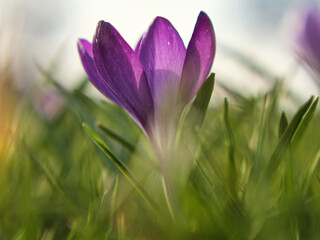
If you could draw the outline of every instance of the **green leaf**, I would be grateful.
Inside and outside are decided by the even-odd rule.
[[[229,104],[227,98],[225,98],[224,101],[224,121],[226,129],[227,137],[228,140],[233,146],[234,142],[234,138],[230,123],[229,118]]]
[[[72,201],[66,191],[61,181],[45,163],[46,162],[42,160],[44,159],[38,160],[28,149],[27,151],[32,162],[39,170],[44,176],[47,180],[51,187],[57,191],[55,192],[57,192],[63,196],[67,203],[69,208],[73,211],[77,211],[76,206]]]
[[[303,106],[301,106],[294,116],[289,125],[280,139],[277,145],[275,150],[271,156],[266,169],[266,175],[269,176],[273,174],[277,168],[279,164],[281,159],[285,153],[290,144],[292,140],[294,135],[299,127],[300,126],[305,126],[306,122],[304,121],[309,121],[312,116],[314,112],[311,108],[312,104],[313,106],[314,97],[313,95]],[[318,101],[317,99],[316,102]]]
[[[196,130],[200,128],[202,126],[207,110],[213,90],[214,89],[215,75],[214,73],[211,73],[200,89],[190,109],[186,118],[186,122],[191,129]]]
[[[282,112],[279,124],[279,138],[281,138],[281,137],[287,128],[288,126],[288,122],[285,112]]]
[[[235,196],[236,179],[237,173],[235,164],[234,149],[235,142],[233,132],[231,128],[230,122],[229,119],[229,106],[227,98],[225,98],[224,101],[224,120],[225,128],[227,139],[228,150],[229,168],[229,173],[230,189],[233,194],[231,195]]]
[[[132,152],[135,150],[135,146],[128,142],[128,141],[124,139],[119,135],[115,133],[111,130],[101,124],[99,124],[96,126],[108,136],[117,142],[129,151]]]
[[[315,101],[312,104],[308,112],[304,117],[300,125],[299,125],[297,130],[294,135],[292,140],[292,144],[297,144],[299,140],[301,140],[304,133],[310,123],[311,120],[315,112],[319,101],[319,97],[317,97]]]
[[[77,91],[83,92],[84,90],[87,86],[89,82],[89,79],[87,77],[83,77],[85,78],[82,78],[80,82],[75,88],[76,92]]]
[[[113,188],[112,194],[111,197],[110,210],[109,221],[107,227],[106,236],[109,236],[112,231],[113,228],[114,214],[116,210],[116,199],[118,188],[118,176],[117,174]],[[106,239],[108,239],[107,237]]]
[[[316,171],[319,166],[320,158],[320,150],[312,163],[306,176],[305,179],[303,186],[303,190],[304,194],[307,194],[308,189],[309,190],[312,180],[315,175]]]
[[[120,171],[127,179],[133,186],[149,206],[154,210],[158,209],[157,208],[155,204],[151,198],[146,192],[143,188],[138,182],[134,176],[129,170],[121,161],[121,160],[116,157],[109,148],[106,144],[100,137],[96,135],[92,129],[85,123],[81,124],[85,129],[93,141],[103,152],[116,166]]]

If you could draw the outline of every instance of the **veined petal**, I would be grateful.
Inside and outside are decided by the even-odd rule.
[[[179,100],[185,103],[191,100],[196,94],[204,82],[211,68],[215,54],[216,48],[216,43],[214,31],[213,26],[208,16],[204,12],[200,12],[190,41],[187,49],[186,58],[184,63],[182,77],[180,85]]]
[[[86,40],[84,39],[79,39],[78,42],[78,49],[80,56],[81,61],[91,83],[103,94],[111,100],[118,104],[119,105],[121,105],[117,97],[108,86],[105,81],[104,79],[102,79],[98,72],[97,73],[96,67],[93,61],[92,44]]]
[[[149,117],[153,115],[153,103],[147,81],[141,64],[135,53],[118,32],[111,24],[103,21],[100,21],[98,25],[96,33],[93,39],[93,58],[97,69],[102,78],[109,79],[108,86],[116,92],[124,107],[133,115],[136,120],[138,119],[141,124],[145,129],[148,124]]]
[[[186,50],[182,40],[177,31],[167,19],[158,16],[151,25],[142,40],[139,49],[138,54],[148,80],[154,104],[156,109],[163,105],[163,99],[167,100],[167,104],[174,106],[177,95],[181,77]],[[166,97],[171,96],[170,100]]]
[[[92,44],[86,40],[80,39],[78,42],[78,48],[81,60],[88,77],[91,82],[100,92],[120,106],[126,109],[129,113],[139,124],[139,125],[143,127],[142,123],[138,117],[134,109],[127,102],[118,92],[113,89],[109,86],[111,81],[109,77],[105,76],[107,78],[102,78],[98,72],[94,63],[93,59]]]

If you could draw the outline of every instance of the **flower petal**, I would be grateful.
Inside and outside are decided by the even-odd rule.
[[[113,101],[119,105],[121,105],[115,94],[111,92],[113,91],[106,85],[106,83],[101,77],[97,71],[94,63],[93,60],[92,46],[91,43],[84,39],[79,39],[78,42],[78,50],[80,55],[81,61],[90,81],[100,92]]]
[[[95,64],[99,73],[104,79],[108,79],[107,85],[116,92],[124,107],[135,119],[139,121],[144,128],[148,125],[149,117],[153,115],[153,104],[148,84],[141,64],[135,53],[118,32],[111,24],[103,21],[100,21],[98,25],[96,33],[93,39],[93,55]]]
[[[212,24],[208,16],[204,12],[200,12],[190,41],[187,50],[186,57],[183,68],[182,79],[180,85],[179,101],[186,102],[190,101],[197,93],[200,88],[204,82],[211,68],[215,54],[216,48],[216,43],[214,31]]]
[[[306,24],[305,33],[306,40],[308,44],[313,55],[318,62],[320,62],[320,15],[319,17],[320,12],[319,11],[311,10],[307,16]]]
[[[142,40],[144,36],[143,34],[142,36],[139,40],[136,46],[135,51],[136,55],[139,56],[140,52],[140,48]]]
[[[177,31],[167,19],[158,16],[150,26],[147,32],[142,39],[139,49],[137,53],[142,64],[147,77],[156,110],[161,105],[163,105],[162,100],[164,99],[168,100],[168,104],[175,105],[175,101],[179,86],[186,52],[186,50],[182,40]],[[166,97],[172,96],[170,100]]]

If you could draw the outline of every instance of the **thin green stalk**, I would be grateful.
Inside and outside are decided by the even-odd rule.
[[[130,143],[122,137],[106,127],[101,124],[98,124],[97,127],[101,130],[108,136],[119,143],[120,144],[128,150],[128,151],[133,152],[135,149],[135,147]]]
[[[109,158],[116,166],[128,180],[133,186],[145,201],[151,208],[152,210],[156,211],[156,209],[158,209],[156,205],[151,198],[146,192],[126,166],[116,157],[102,140],[102,139],[97,136],[89,126],[85,123],[82,123],[83,127],[84,127],[91,138],[94,142]]]

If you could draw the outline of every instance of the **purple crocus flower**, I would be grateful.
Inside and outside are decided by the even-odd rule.
[[[298,54],[302,59],[308,65],[315,75],[320,85],[320,10],[315,8],[309,10],[306,16],[304,25],[300,34],[298,40],[299,47]]]
[[[105,96],[126,110],[144,131],[154,145],[156,144],[159,151],[163,151],[172,144],[177,122],[185,105],[195,96],[206,79],[212,65],[215,53],[216,45],[214,31],[211,21],[204,12],[200,12],[190,41],[187,50],[177,31],[167,19],[160,17],[155,18],[148,30],[141,38],[134,51],[110,23],[99,21],[92,43],[80,38],[78,42],[78,48],[83,66],[92,84]]]

